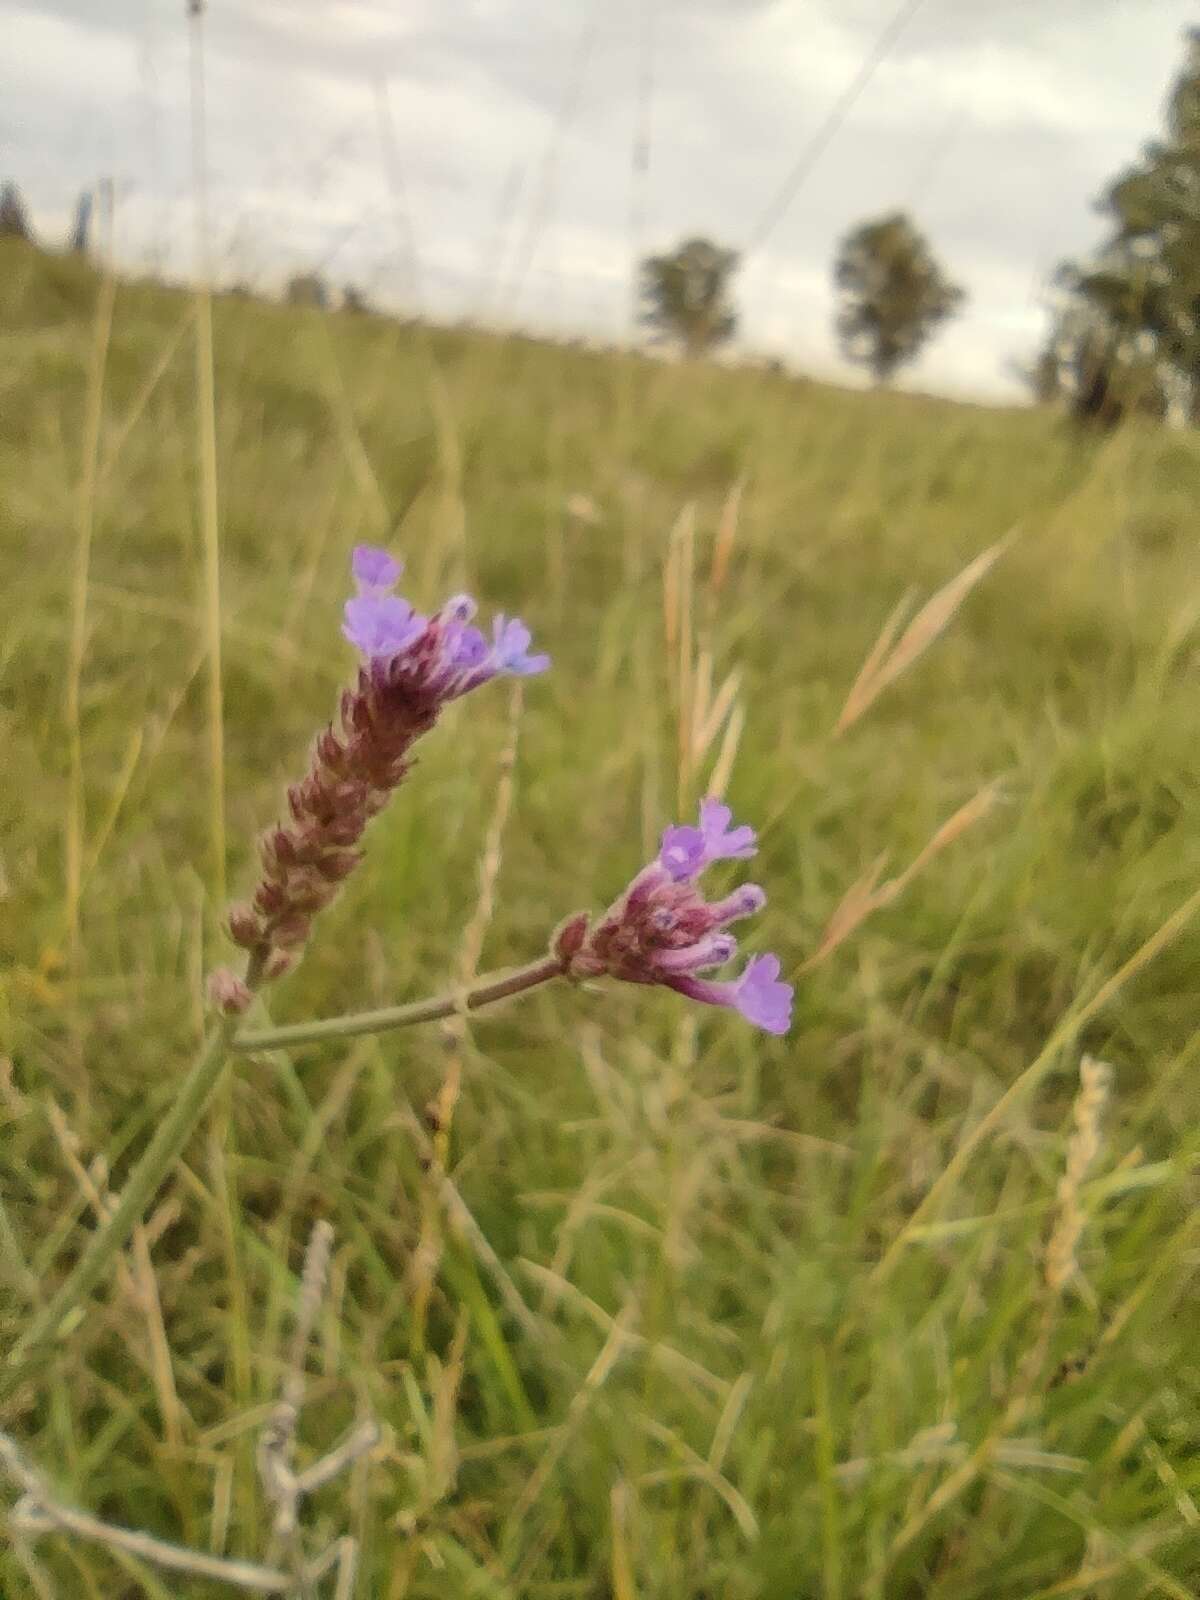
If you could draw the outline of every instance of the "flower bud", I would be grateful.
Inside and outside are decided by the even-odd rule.
[[[262,924],[253,907],[245,903],[238,903],[231,907],[228,914],[228,929],[231,937],[235,943],[243,948],[251,948],[260,942],[263,932]]]
[[[570,916],[560,923],[551,938],[550,947],[551,953],[559,959],[565,969],[581,948],[587,935],[589,926],[589,913],[579,912]]]
[[[264,970],[264,977],[266,981],[274,981],[283,976],[295,966],[297,958],[293,952],[280,949],[275,949],[268,958]]]
[[[244,1014],[251,1004],[253,996],[245,982],[226,966],[215,970],[208,979],[208,996],[211,1004],[225,1016],[235,1016]]]

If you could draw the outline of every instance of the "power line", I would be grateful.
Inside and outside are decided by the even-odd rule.
[[[877,38],[854,77],[833,105],[800,154],[786,178],[764,211],[749,237],[743,251],[744,257],[761,248],[783,217],[799,189],[845,121],[856,102],[925,0],[906,0]]]

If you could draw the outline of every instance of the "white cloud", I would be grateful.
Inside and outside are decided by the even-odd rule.
[[[214,247],[230,274],[275,278],[311,265],[400,298],[409,293],[408,236],[416,237],[423,304],[446,315],[486,308],[539,325],[616,333],[628,326],[632,253],[699,230],[738,245],[747,235],[895,12],[895,0],[655,0],[654,54],[646,55],[646,0],[459,0],[243,0],[211,7],[205,23]],[[914,383],[997,394],[1013,392],[1009,361],[1028,352],[1040,330],[1039,286],[1059,256],[1086,249],[1101,229],[1091,204],[1104,183],[1155,129],[1193,3],[1186,0],[925,0],[739,281],[745,341],[826,370],[842,370],[833,337],[830,265],[838,237],[863,215],[910,205],[970,301],[910,375]],[[153,254],[180,271],[191,257],[187,43],[181,0],[0,0],[0,117],[7,164],[47,232],[62,230],[78,189],[104,174],[119,180],[121,245],[132,258]],[[650,170],[638,180],[631,158],[639,95],[650,70]],[[402,195],[395,194],[378,121],[377,84],[386,77]]]

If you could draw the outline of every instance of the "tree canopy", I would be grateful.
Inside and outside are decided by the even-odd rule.
[[[8,181],[0,185],[0,235],[18,237],[29,240],[33,237],[26,208],[20,192],[15,183]]]
[[[947,279],[924,237],[906,214],[897,212],[861,224],[843,239],[835,263],[834,276],[839,298],[837,332],[846,358],[867,365],[878,382],[887,383],[899,367],[913,360],[936,328],[957,310],[965,298],[963,290]]]
[[[1188,34],[1184,65],[1169,97],[1163,138],[1147,143],[1140,158],[1112,182],[1098,203],[1109,224],[1109,234],[1090,261],[1064,263],[1059,270],[1060,299],[1048,348],[1058,349],[1072,403],[1078,415],[1111,422],[1134,410],[1163,414],[1168,391],[1175,390],[1185,399],[1193,417],[1200,415],[1200,29]],[[1108,396],[1105,406],[1095,404],[1098,385]]]
[[[672,253],[644,258],[641,268],[642,317],[659,335],[678,341],[688,357],[697,357],[729,339],[736,330],[737,316],[728,291],[739,260],[738,253],[700,237],[685,240]]]

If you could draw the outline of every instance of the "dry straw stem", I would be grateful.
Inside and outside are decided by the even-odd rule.
[[[614,1483],[610,1492],[611,1543],[611,1584],[613,1600],[638,1600],[630,1549],[629,1522],[630,1485],[622,1479]]]
[[[371,1418],[360,1422],[339,1444],[300,1474],[293,1471],[292,1454],[304,1393],[303,1369],[327,1275],[332,1229],[320,1221],[313,1230],[306,1256],[297,1303],[295,1332],[278,1402],[272,1410],[259,1447],[260,1474],[267,1497],[275,1508],[272,1549],[265,1563],[232,1559],[178,1545],[145,1533],[105,1522],[58,1500],[9,1435],[0,1432],[0,1468],[23,1493],[9,1520],[13,1533],[19,1536],[56,1531],[170,1571],[255,1593],[292,1595],[308,1600],[323,1575],[337,1569],[337,1595],[350,1596],[357,1560],[357,1541],[343,1535],[313,1561],[306,1561],[298,1537],[298,1506],[303,1499],[335,1479],[379,1443],[379,1429]],[[290,1550],[289,1570],[279,1564],[275,1555],[282,1547]]]
[[[1074,1132],[1069,1140],[1065,1170],[1058,1184],[1056,1221],[1047,1246],[1045,1258],[1046,1285],[1056,1294],[1061,1294],[1068,1284],[1078,1276],[1077,1248],[1085,1226],[1085,1216],[1080,1204],[1080,1190],[1100,1149],[1101,1120],[1109,1097],[1113,1074],[1110,1066],[1085,1054],[1080,1062],[1080,1087],[1073,1105]]]
[[[878,881],[888,858],[882,854],[866,873],[852,884],[834,911],[814,952],[799,968],[800,973],[807,972],[824,960],[858,929],[870,915],[894,901],[926,866],[992,810],[1001,794],[999,783],[993,782],[982,789],[940,826],[906,869],[881,885]]]
[[[89,356],[79,482],[76,499],[76,536],[71,588],[70,630],[65,689],[65,709],[69,762],[65,843],[65,906],[72,979],[77,985],[82,955],[80,928],[80,903],[84,878],[84,813],[81,696],[86,637],[91,550],[94,531],[105,379],[116,288],[110,249],[104,249],[104,267],[95,312]]]
[[[678,769],[678,800],[683,807],[692,768],[692,724],[695,682],[694,643],[694,573],[696,506],[690,501],[682,510],[670,534],[664,585],[664,604],[668,668],[671,678],[677,718]]]
[[[1016,529],[985,550],[931,597],[913,618],[893,646],[910,598],[907,594],[890,615],[851,688],[834,729],[834,736],[840,735],[863,715],[883,690],[916,661],[943,631],[971,591],[1009,547],[1016,535]]]
[[[193,186],[196,266],[195,309],[195,370],[197,437],[204,572],[204,614],[208,661],[208,714],[210,781],[210,820],[214,894],[218,906],[226,901],[226,876],[220,550],[214,365],[208,238],[204,56],[202,6],[190,8],[190,45]]]
[[[292,1577],[284,1571],[258,1563],[225,1558],[179,1546],[140,1531],[110,1524],[57,1500],[10,1436],[0,1431],[0,1469],[23,1491],[9,1518],[13,1534],[32,1535],[55,1530],[174,1572],[214,1580],[246,1591],[268,1594],[285,1594],[295,1589]]]

